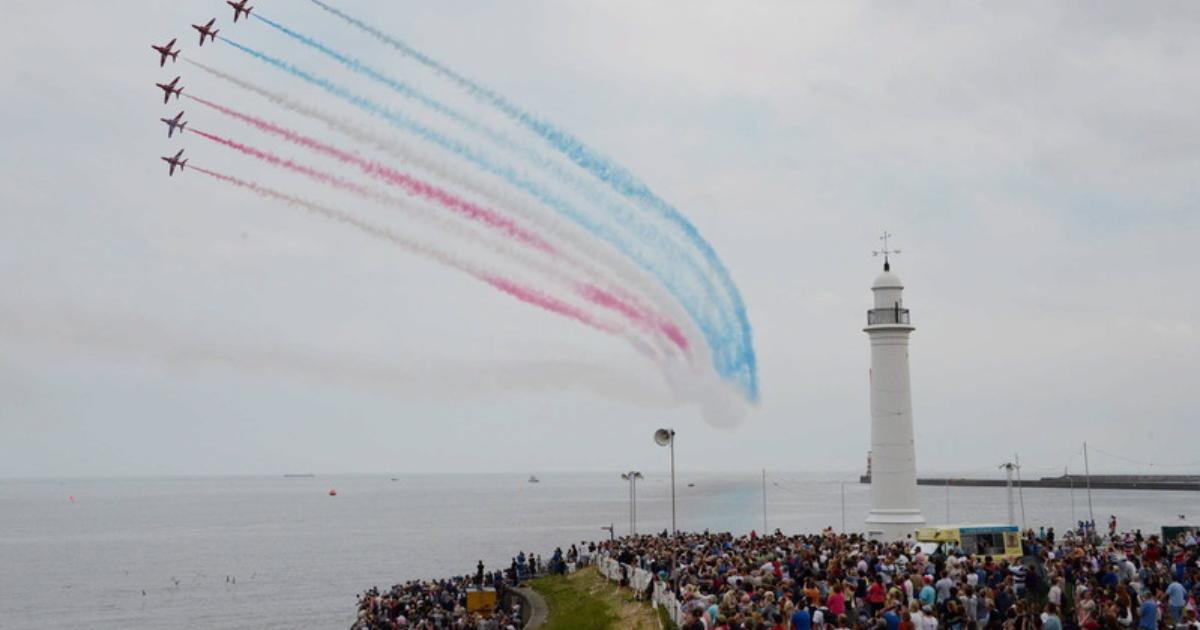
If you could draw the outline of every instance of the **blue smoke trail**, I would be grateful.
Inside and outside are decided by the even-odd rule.
[[[417,89],[391,77],[312,38],[297,32],[257,13],[253,17],[291,38],[332,58],[353,72],[363,75],[391,89],[404,97],[412,99],[455,122],[481,134],[503,149],[518,155],[585,196],[588,201],[606,209],[617,223],[652,246],[684,262],[703,286],[708,301],[723,304],[717,314],[722,329],[728,331],[735,325],[720,290],[713,284],[706,271],[678,244],[622,204],[613,202],[611,195],[598,188],[592,180],[585,181],[559,163],[544,156],[477,122],[451,107],[422,93]]]
[[[518,173],[510,166],[499,164],[467,145],[446,136],[399,113],[353,93],[344,87],[271,56],[223,37],[221,41],[251,56],[320,88],[370,114],[442,148],[519,188],[614,247],[656,277],[674,295],[703,333],[713,356],[714,368],[722,377],[733,381],[751,401],[757,397],[753,372],[739,362],[738,340],[714,327],[704,301],[695,298],[696,286],[688,286],[694,278],[680,278],[671,265],[652,259],[608,227],[596,221],[544,187]]]
[[[385,43],[458,86],[479,101],[492,106],[516,122],[542,137],[548,144],[617,192],[651,210],[677,227],[699,251],[711,267],[727,296],[740,328],[738,365],[743,372],[741,378],[751,400],[757,400],[758,394],[756,360],[752,343],[752,333],[741,297],[726,268],[712,247],[688,220],[672,206],[653,193],[648,187],[622,166],[592,149],[568,132],[522,109],[503,96],[467,78],[405,43],[319,0],[309,0],[314,4]]]

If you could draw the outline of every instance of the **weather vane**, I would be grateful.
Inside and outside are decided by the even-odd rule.
[[[897,255],[901,253],[901,250],[897,249],[889,249],[889,239],[895,235],[893,235],[885,230],[880,238],[883,243],[883,248],[880,250],[873,250],[873,256],[883,255],[885,259],[884,267],[885,271],[890,270],[889,255]]]

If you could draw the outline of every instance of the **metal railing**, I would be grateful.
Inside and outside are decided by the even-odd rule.
[[[910,324],[910,315],[909,310],[898,306],[887,308],[881,308],[871,309],[867,311],[867,319],[868,325],[902,324],[906,325]]]

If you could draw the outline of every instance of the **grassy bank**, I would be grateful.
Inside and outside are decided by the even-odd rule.
[[[606,581],[594,567],[582,570],[568,576],[549,576],[534,580],[529,585],[546,599],[549,610],[549,620],[543,630],[657,630],[658,625],[655,613],[648,604],[634,600],[632,591],[620,588]]]

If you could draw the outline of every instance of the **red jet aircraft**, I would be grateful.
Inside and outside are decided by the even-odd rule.
[[[168,84],[156,83],[156,86],[164,91],[164,105],[168,102],[171,95],[174,94],[178,100],[178,98],[184,89],[183,86],[175,87],[181,78],[178,76]]]
[[[175,63],[180,50],[178,49],[172,51],[171,49],[177,40],[173,38],[170,42],[162,46],[152,45],[152,48],[160,54],[160,67],[163,67],[168,57],[172,59]]]
[[[254,6],[247,7],[249,0],[242,0],[239,2],[234,2],[231,0],[226,0],[227,4],[233,8],[235,12],[234,19],[235,24],[243,13],[244,13],[248,19]]]
[[[186,165],[188,159],[180,159],[184,152],[183,148],[173,157],[161,157],[161,159],[169,164],[169,176],[173,176],[174,172],[177,166],[182,171]]]
[[[169,138],[173,137],[174,131],[178,130],[182,133],[186,129],[187,121],[180,121],[184,115],[184,111],[180,111],[175,118],[162,118],[161,121],[168,125],[168,136]]]
[[[215,17],[206,24],[202,26],[193,24],[192,27],[200,32],[200,46],[203,46],[206,36],[210,38],[210,41],[214,41],[219,29],[214,29],[212,28],[215,22]]]

